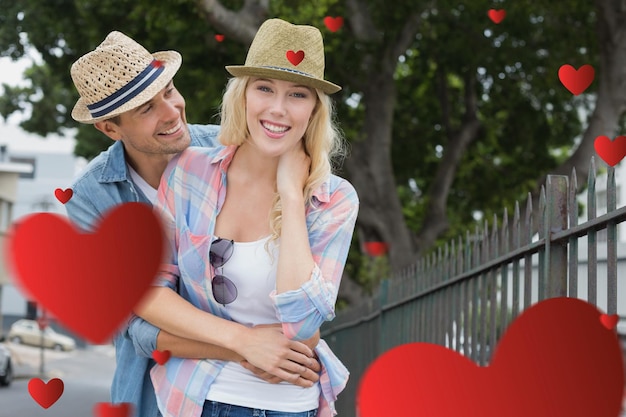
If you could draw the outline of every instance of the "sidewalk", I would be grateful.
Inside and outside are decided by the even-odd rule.
[[[7,342],[6,346],[11,351],[13,363],[14,379],[30,379],[36,377],[42,377],[40,373],[41,355],[41,351],[39,347],[16,344]],[[75,356],[80,352],[77,350],[66,352],[60,352],[49,349],[44,349],[44,376],[47,378],[61,377],[62,374],[55,365],[55,362]],[[114,357],[114,348],[109,345],[88,345],[83,351],[91,350],[110,357]]]
[[[40,377],[39,370],[40,363],[39,354],[39,348],[27,347],[7,342],[6,346],[11,353],[14,375],[14,379],[29,379],[35,377]],[[49,353],[44,351],[44,366],[48,357],[45,353]]]

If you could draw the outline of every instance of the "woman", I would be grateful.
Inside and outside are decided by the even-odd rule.
[[[223,98],[220,140],[224,148],[190,148],[171,161],[162,178],[156,209],[163,218],[166,232],[172,237],[172,250],[160,276],[158,288],[149,302],[142,306],[139,315],[166,331],[185,337],[213,343],[236,350],[243,326],[236,327],[234,321],[249,327],[279,323],[288,339],[303,340],[313,336],[324,321],[334,319],[334,306],[358,211],[358,200],[355,190],[347,181],[331,174],[331,157],[339,150],[340,137],[332,122],[332,105],[328,95],[340,90],[339,86],[324,80],[324,54],[321,33],[314,27],[293,25],[278,19],[270,19],[261,26],[249,50],[245,65],[226,67],[232,75]],[[198,361],[173,358],[163,366],[154,368],[152,374],[159,405],[164,416],[334,416],[333,402],[347,381],[348,371],[321,340],[314,350],[323,366],[319,382],[306,388],[285,382],[274,385],[255,377],[240,364],[210,360]],[[261,344],[240,354],[246,358],[255,358],[257,365],[278,359]],[[291,381],[302,370],[301,357],[294,358],[293,366],[275,370],[276,376]],[[181,295],[191,303],[171,305],[163,295],[170,291],[168,287],[177,287]],[[209,319],[193,312],[195,306],[216,316]]]

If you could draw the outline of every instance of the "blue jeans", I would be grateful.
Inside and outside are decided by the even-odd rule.
[[[203,411],[200,417],[316,417],[317,413],[317,409],[303,412],[286,412],[256,409],[221,403],[207,400],[204,404]]]

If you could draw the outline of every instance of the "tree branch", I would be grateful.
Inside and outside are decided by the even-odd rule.
[[[269,14],[269,0],[245,0],[243,7],[236,12],[226,8],[221,4],[219,0],[198,0],[197,4],[205,20],[216,29],[230,38],[247,45],[251,43],[261,23],[266,19]]]
[[[441,65],[437,65],[436,75],[437,77],[437,82],[438,96],[442,111],[442,123],[445,129],[446,135],[449,141],[450,139],[451,141],[452,131],[450,120],[450,113],[448,95],[448,89],[447,78],[446,74]]]
[[[361,42],[370,42],[377,39],[376,35],[378,31],[373,22],[366,3],[359,0],[346,0],[346,6],[348,11],[350,26],[356,39]]]
[[[418,242],[417,247],[418,253],[432,246],[436,240],[448,227],[448,221],[446,211],[447,199],[461,159],[470,143],[477,137],[481,124],[477,116],[477,97],[475,88],[476,78],[469,70],[465,78],[465,112],[460,130],[455,133],[445,147],[443,156],[428,194],[428,205],[423,225],[417,237]]]
[[[414,41],[422,22],[422,11],[418,12],[415,12],[409,16],[390,50],[391,56],[390,58],[394,60],[392,61],[396,63],[398,58],[407,51],[407,50]],[[424,10],[433,7],[433,2],[431,2],[420,9]]]

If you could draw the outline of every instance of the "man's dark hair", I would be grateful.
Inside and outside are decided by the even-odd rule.
[[[119,114],[108,119],[107,120],[112,122],[119,126],[120,124],[121,126],[121,117]]]

